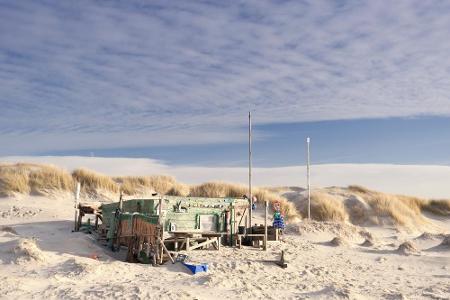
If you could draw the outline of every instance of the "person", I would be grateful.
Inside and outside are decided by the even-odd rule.
[[[257,206],[257,203],[256,205],[257,201],[257,197],[255,196],[253,196],[252,199],[252,210],[256,210]]]
[[[282,213],[281,212],[281,206],[279,202],[275,202],[273,206],[274,211],[273,220],[273,227],[276,228],[283,230],[285,228],[284,217]]]

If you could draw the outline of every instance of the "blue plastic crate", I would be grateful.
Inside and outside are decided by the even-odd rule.
[[[208,265],[206,264],[197,264],[197,265],[185,263],[183,261],[183,265],[189,269],[193,274],[195,274],[199,272],[207,272],[208,270]]]

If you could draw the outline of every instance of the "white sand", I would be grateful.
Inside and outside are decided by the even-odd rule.
[[[443,241],[443,235],[427,234],[419,238],[420,233],[406,234],[392,228],[362,228],[331,223],[290,225],[282,243],[273,243],[267,252],[250,248],[239,250],[223,246],[221,251],[194,251],[189,253],[195,260],[209,263],[209,272],[192,275],[180,264],[169,264],[158,267],[122,262],[111,257],[107,249],[101,246],[89,235],[82,233],[72,233],[73,203],[68,195],[53,199],[42,197],[0,198],[0,226],[10,226],[0,233],[0,298],[5,299],[104,299],[303,299],[307,298],[326,299],[450,299],[450,249],[436,248]],[[32,249],[39,259],[18,260],[18,255],[27,257],[14,250],[22,238],[33,238],[40,250]],[[416,255],[402,255],[396,248],[406,240],[413,240],[420,253]],[[285,250],[288,268],[283,269],[268,261],[278,259],[281,249]],[[450,233],[450,221],[442,218],[435,223],[443,232]],[[360,246],[367,237],[367,231],[372,232],[374,246]],[[345,241],[344,245],[330,245],[330,240],[339,235]],[[90,258],[98,256],[98,260]]]

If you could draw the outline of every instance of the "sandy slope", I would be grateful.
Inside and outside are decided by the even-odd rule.
[[[127,263],[114,259],[107,250],[92,239],[90,235],[71,232],[73,214],[70,196],[61,196],[54,199],[42,197],[29,197],[0,199],[0,225],[9,225],[12,230],[0,231],[0,298],[11,299],[45,298],[50,299],[95,299],[99,298],[134,299],[221,299],[225,298],[296,299],[312,298],[317,299],[424,299],[450,299],[450,247],[438,247],[444,237],[436,235],[427,235],[417,239],[418,233],[409,235],[392,228],[362,228],[331,223],[319,223],[290,225],[282,244],[272,244],[267,252],[249,248],[241,250],[223,247],[220,253],[213,251],[194,251],[189,254],[195,260],[209,263],[210,271],[192,276],[179,264],[168,264],[158,267]],[[33,237],[41,251],[41,261],[31,260],[26,262],[27,255],[12,252],[19,240],[25,237]],[[420,251],[411,255],[405,255],[396,250],[404,240],[412,240]],[[267,260],[277,259],[281,249],[285,249],[289,267],[283,270]],[[441,218],[435,222],[443,231],[450,232],[450,220]],[[368,235],[367,230],[373,235],[373,246],[360,246]],[[344,245],[336,246],[328,242],[337,235],[341,235]]]

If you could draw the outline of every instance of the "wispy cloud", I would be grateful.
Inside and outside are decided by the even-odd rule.
[[[253,1],[234,2],[220,1],[0,1],[0,138],[12,148],[23,147],[37,150],[116,145],[120,143],[136,145],[215,142],[245,139],[245,133],[239,127],[245,124],[245,110],[255,110],[260,123],[359,118],[426,115],[450,115],[449,53],[450,49],[450,3],[434,1]]]

